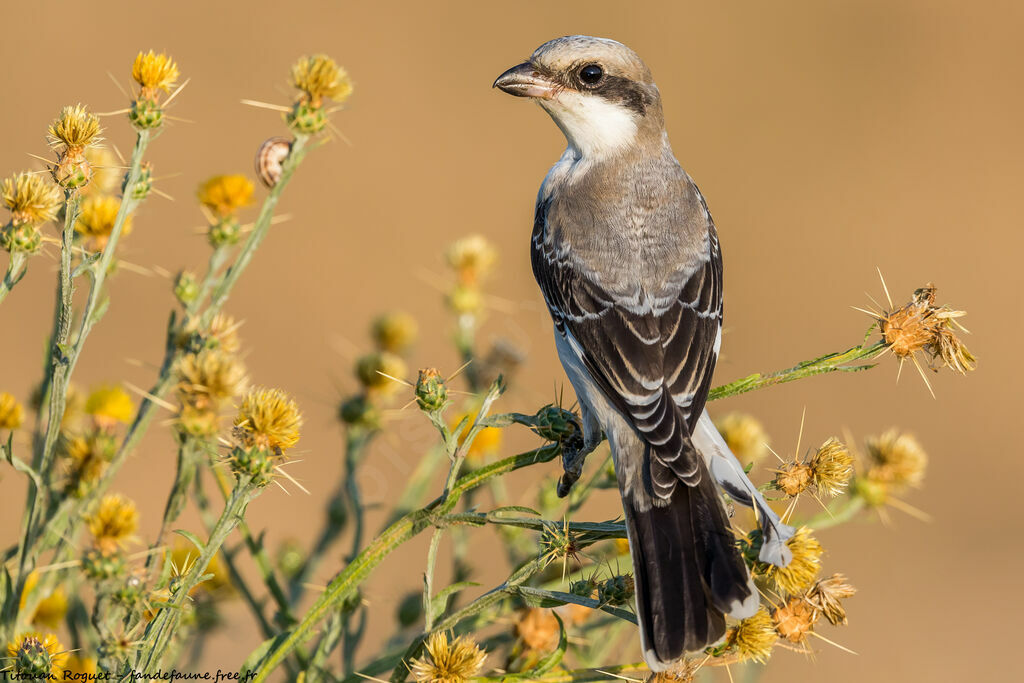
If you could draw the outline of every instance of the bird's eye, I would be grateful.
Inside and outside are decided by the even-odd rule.
[[[596,64],[588,64],[580,69],[579,74],[579,78],[582,83],[589,86],[596,85],[602,78],[604,74],[602,67]]]

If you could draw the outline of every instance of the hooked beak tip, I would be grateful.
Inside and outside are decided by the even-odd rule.
[[[531,63],[525,62],[509,69],[500,75],[491,86],[514,96],[534,98],[549,99],[554,93],[554,84],[543,76]]]

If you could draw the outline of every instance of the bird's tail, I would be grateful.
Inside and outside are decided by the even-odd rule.
[[[752,615],[758,609],[759,597],[736,546],[721,499],[714,483],[701,462],[700,479],[694,486],[678,483],[667,501],[639,494],[636,486],[630,486],[620,472],[619,478],[634,569],[638,618],[644,657],[652,670],[661,671],[688,652],[699,651],[721,639],[725,632],[725,614],[741,619]],[[642,462],[649,462],[649,446],[637,440],[632,447],[644,449]]]

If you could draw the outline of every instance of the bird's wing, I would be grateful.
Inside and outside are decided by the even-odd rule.
[[[651,293],[638,290],[635,296],[614,295],[601,282],[601,274],[578,259],[571,249],[548,240],[547,207],[538,205],[532,248],[533,269],[559,333],[564,336],[610,402],[634,427],[643,440],[652,446],[651,483],[655,495],[668,500],[679,479],[691,486],[699,482],[703,468],[689,438],[706,402],[720,341],[722,313],[722,267],[717,235],[708,217],[705,249],[699,258],[677,268],[664,291]]]

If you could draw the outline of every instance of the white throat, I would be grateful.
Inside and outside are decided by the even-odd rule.
[[[579,157],[585,160],[592,161],[606,157],[634,142],[638,128],[637,115],[624,106],[612,103],[599,96],[563,90],[550,100],[540,100],[540,104],[552,117],[567,139],[570,149]]]

